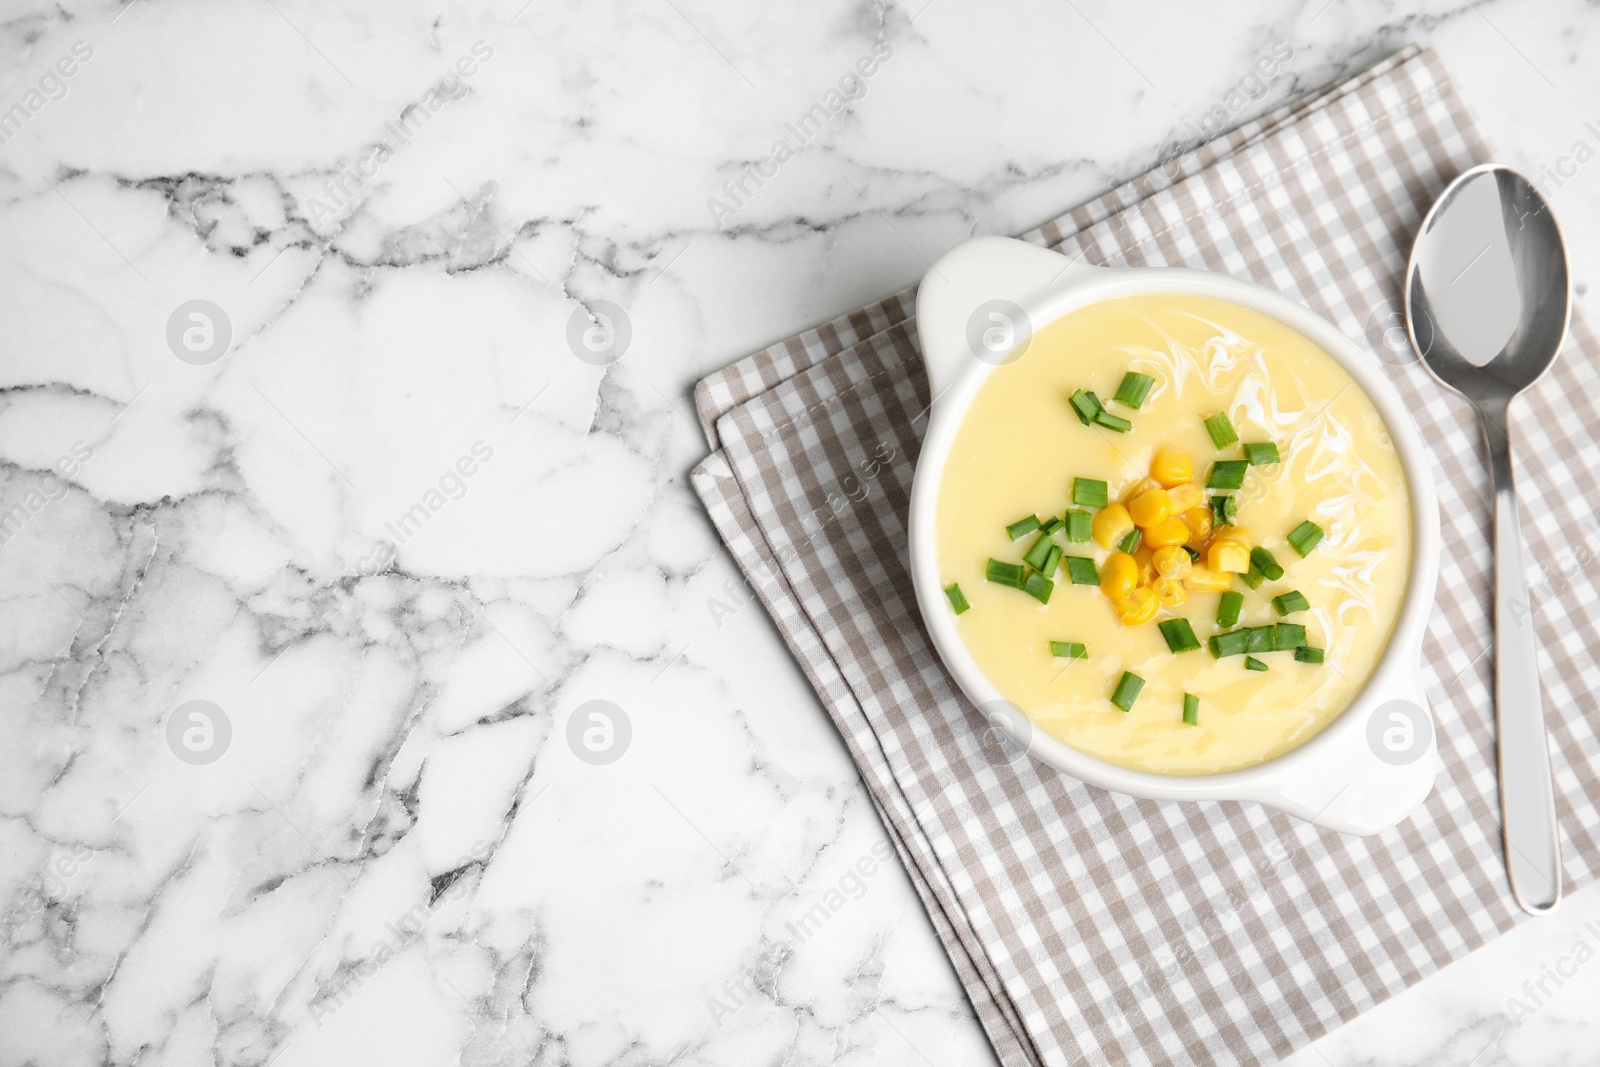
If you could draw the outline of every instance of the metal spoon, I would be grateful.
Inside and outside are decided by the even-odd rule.
[[[1495,701],[1504,843],[1511,887],[1518,904],[1530,914],[1548,913],[1560,903],[1562,888],[1561,852],[1513,474],[1508,404],[1552,365],[1567,334],[1571,303],[1570,280],[1562,236],[1548,206],[1527,178],[1502,164],[1486,164],[1469,169],[1449,185],[1425,217],[1411,252],[1405,283],[1405,310],[1410,341],[1430,374],[1474,403],[1481,417],[1492,470],[1495,506]]]

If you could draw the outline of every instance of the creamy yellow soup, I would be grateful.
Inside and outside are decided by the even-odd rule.
[[[1347,707],[1373,669],[1390,636],[1408,575],[1411,536],[1406,478],[1384,424],[1367,395],[1337,363],[1309,340],[1275,320],[1224,301],[1181,295],[1154,295],[1106,301],[1072,313],[1040,330],[1021,359],[992,371],[961,423],[938,492],[938,556],[943,584],[958,583],[971,608],[955,617],[962,639],[986,677],[1042,730],[1081,751],[1119,766],[1175,776],[1214,773],[1256,765],[1307,742]],[[1165,445],[1188,451],[1202,486],[1213,460],[1241,458],[1241,445],[1217,449],[1202,420],[1217,411],[1227,412],[1242,442],[1274,442],[1282,462],[1250,467],[1238,492],[1238,525],[1273,554],[1286,573],[1254,590],[1236,578],[1230,587],[1245,597],[1238,627],[1291,621],[1306,626],[1307,644],[1325,650],[1323,664],[1299,663],[1291,652],[1256,653],[1266,672],[1246,671],[1242,655],[1213,658],[1205,643],[1215,632],[1220,592],[1197,592],[1144,625],[1124,626],[1098,586],[1072,584],[1059,572],[1048,604],[984,577],[988,559],[1018,563],[1036,534],[1012,542],[1005,527],[1026,515],[1059,516],[1070,506],[1074,477],[1105,480],[1113,502],[1149,473],[1153,452]],[[1077,389],[1091,390],[1133,425],[1125,434],[1079,423],[1066,399]],[[1150,375],[1156,382],[1137,411],[1110,401],[1128,370]],[[1174,655],[1156,623],[1179,615],[1189,620],[1202,648]],[[1305,519],[1322,526],[1326,536],[1304,559],[1285,540]],[[1119,710],[1109,699],[1125,670],[1146,680],[1130,712]],[[1280,619],[1270,600],[1294,589],[1306,596],[1310,609]],[[1110,552],[1095,543],[1062,543],[1065,550],[1103,565]],[[1087,659],[1053,658],[1050,641],[1082,642]],[[1181,720],[1186,692],[1200,699],[1197,726]]]

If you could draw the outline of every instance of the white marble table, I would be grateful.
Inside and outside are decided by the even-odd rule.
[[[1542,177],[1567,229],[1580,283],[1595,275],[1600,183],[1600,17],[1579,2],[1442,4],[1403,14],[1373,0],[1233,5],[1070,3],[744,4],[721,0],[362,5],[279,0],[11,3],[0,26],[0,512],[0,662],[0,1064],[985,1063],[989,1051],[903,872],[874,858],[885,839],[840,743],[760,608],[747,605],[685,479],[705,447],[687,404],[692,381],[747,351],[915,281],[931,257],[969,234],[1020,231],[1159,161],[1220,107],[1230,124],[1415,40],[1438,48],[1506,160]],[[1600,929],[1600,893],[1589,891],[1293,1057],[1294,1065],[1592,1063],[1600,992]],[[631,335],[620,360],[567,341],[578,301],[618,304]],[[611,738],[612,763],[589,762],[574,709],[596,699],[622,708],[632,736]],[[844,114],[797,138],[786,128],[875,52]],[[790,925],[835,891],[845,899],[826,925],[797,938]],[[1511,1002],[1544,980],[1538,1011],[1512,1025]],[[1254,59],[1289,52],[1270,81],[1247,81]],[[786,134],[799,151],[742,178]]]

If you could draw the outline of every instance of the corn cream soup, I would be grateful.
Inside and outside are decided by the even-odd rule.
[[[1329,355],[1277,320],[1226,302],[1180,294],[1107,300],[1072,313],[1040,330],[1021,359],[993,370],[963,418],[942,476],[937,505],[937,561],[958,631],[978,666],[1003,695],[1050,735],[1091,756],[1128,768],[1177,776],[1247,768],[1304,744],[1343,711],[1361,688],[1388,643],[1408,576],[1411,534],[1406,479],[1384,424],[1367,395]]]

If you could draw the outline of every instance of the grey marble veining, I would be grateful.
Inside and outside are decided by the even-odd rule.
[[[1417,40],[1437,47],[1502,155],[1540,180],[1566,228],[1584,306],[1600,227],[1600,83],[1594,7],[1582,3],[1133,5],[931,2],[743,6],[721,0],[368,7],[288,2],[13,4],[0,22],[0,708],[0,1064],[984,1063],[988,1047],[839,742],[760,607],[749,600],[685,481],[704,448],[686,395],[696,377],[752,349],[913,282],[939,252],[972,233],[1021,231],[1264,109]],[[1295,1055],[1292,1064],[1588,1064],[1599,1041],[1600,895],[1583,890],[1554,918],[1527,925]],[[598,333],[580,308],[615,307]]]

